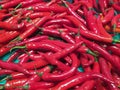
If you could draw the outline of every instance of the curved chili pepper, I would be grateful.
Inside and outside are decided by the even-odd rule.
[[[17,63],[22,64],[28,61],[29,59],[29,58],[28,54],[24,54],[26,53],[23,54],[18,57],[19,62]]]
[[[105,50],[97,44],[89,41],[83,38],[81,38],[86,44],[87,46],[92,48],[97,51],[107,60],[111,63],[114,68],[118,68],[117,71],[119,72],[120,71],[119,68],[120,67],[119,63],[115,62],[113,57]]]
[[[101,20],[99,16],[98,15],[97,22],[97,26],[98,24],[100,34],[106,37],[108,37],[112,38],[112,36],[107,32],[106,31],[103,26]]]
[[[76,55],[74,54],[69,55],[71,56],[72,61],[72,65],[70,69],[71,70],[66,71],[59,75],[58,73],[58,75],[54,74],[56,75],[48,73],[44,73],[42,76],[42,79],[46,81],[59,81],[64,80],[68,78],[73,75],[74,75],[75,72],[78,66],[78,59]]]
[[[120,11],[120,9],[119,2],[117,3],[115,3],[112,5],[114,8],[115,9],[119,11]]]
[[[11,62],[7,63],[9,62],[5,62],[1,60],[0,61],[0,67],[10,70],[17,71],[21,72],[28,75],[30,73],[28,71],[19,65],[14,63],[9,63]]]
[[[99,78],[105,81],[107,81],[107,83],[115,83],[108,78],[100,74],[92,73],[81,73],[83,74],[79,74],[65,80],[59,83],[57,83],[59,84],[54,87],[50,89],[55,90],[66,90],[78,84],[84,83],[83,82],[88,80],[91,79]]]
[[[102,20],[102,23],[105,24],[106,24],[111,21],[114,16],[114,9],[112,7],[111,10],[110,8],[108,12]]]
[[[94,62],[94,57],[92,55],[88,54],[84,54],[85,58],[83,58],[82,62],[83,60],[82,67],[86,67],[92,65]],[[84,59],[87,59],[88,62],[84,62]],[[90,59],[90,60],[89,61],[89,59]]]
[[[65,1],[62,2],[65,4],[68,9],[69,13],[75,17],[81,22],[85,25],[86,25],[86,21],[82,18],[75,12],[73,11],[75,10],[71,10],[73,9],[69,6],[68,5]]]
[[[113,54],[120,55],[120,51],[119,47],[115,46],[109,46],[105,49],[112,51]]]
[[[101,69],[101,71],[104,75],[112,80],[113,80],[113,79],[108,66],[104,58],[100,57],[99,60],[100,65]],[[108,84],[108,87],[112,90],[118,90],[118,89],[115,84]]]
[[[100,34],[99,28],[98,27],[94,19],[95,18],[92,13],[92,11],[88,11],[86,14],[86,19],[89,26],[89,28],[92,32],[96,34]]]
[[[19,51],[17,51],[11,55],[7,60],[6,62],[10,62],[14,61],[19,54]]]

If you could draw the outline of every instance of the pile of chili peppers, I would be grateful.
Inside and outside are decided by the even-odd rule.
[[[119,90],[120,86],[120,38],[114,38],[120,34],[120,0],[76,0],[69,2],[66,0],[0,0],[0,56],[1,58],[8,53],[13,52],[10,56],[6,61],[0,60],[0,76],[4,76],[0,81],[6,80],[6,83],[4,85],[0,84],[0,90]],[[18,63],[13,62],[17,59]]]

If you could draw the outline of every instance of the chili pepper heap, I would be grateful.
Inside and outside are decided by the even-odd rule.
[[[119,90],[120,88],[120,0],[0,0],[0,62],[0,90]],[[3,84],[3,80],[5,83]]]

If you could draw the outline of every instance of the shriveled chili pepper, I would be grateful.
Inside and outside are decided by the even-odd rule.
[[[9,62],[5,62],[1,60],[0,61],[0,67],[10,70],[17,71],[21,72],[28,75],[30,73],[28,71],[19,65],[14,63],[9,63],[11,62],[7,63]]]
[[[80,84],[87,80],[97,78],[99,78],[105,81],[107,81],[107,83],[115,83],[108,78],[100,74],[92,73],[81,73],[83,74],[79,74],[65,80],[59,83],[57,83],[59,84],[54,87],[50,89],[55,90],[66,90],[78,84]]]

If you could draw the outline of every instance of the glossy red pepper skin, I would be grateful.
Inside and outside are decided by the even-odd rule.
[[[7,63],[9,62],[5,62],[1,60],[0,61],[0,67],[10,70],[17,71],[21,72],[28,75],[30,73],[28,71],[19,65],[14,63],[9,63],[11,62]]]
[[[54,86],[54,83],[46,82],[40,81],[42,82],[35,82],[30,84],[23,87],[25,90],[35,90],[39,88],[40,90],[42,87],[42,90],[50,88]]]
[[[112,19],[114,16],[114,10],[115,9],[111,8],[102,20],[102,23],[105,24],[109,23]]]
[[[98,15],[97,21],[97,25],[99,28],[99,30],[100,34],[106,37],[108,37],[112,38],[112,37],[104,28],[101,20],[99,16]]]
[[[84,42],[84,44],[85,42],[87,46],[90,47],[99,52],[99,54],[100,54],[107,60],[111,63],[114,68],[118,68],[120,67],[119,63],[115,62],[113,57],[110,55],[112,54],[110,54],[105,50],[97,44],[82,38],[81,38]],[[118,69],[118,73],[120,70]]]
[[[0,71],[0,75],[6,74],[10,74],[14,72],[11,70],[3,69],[1,70]]]
[[[108,46],[107,49],[108,50],[112,51],[113,54],[120,55],[120,51],[119,47],[115,46]]]
[[[48,64],[49,63],[44,60],[40,59],[40,60],[33,61],[26,63],[22,64],[22,68],[23,67],[28,70],[29,69],[33,69],[42,67]]]
[[[0,50],[0,57],[4,55],[9,52],[9,50],[12,48],[8,48],[7,45],[5,45],[1,47]]]
[[[37,12],[44,11],[44,12],[47,11],[47,12],[50,11],[61,13],[59,12],[65,12],[66,10],[66,8],[62,6],[56,5],[58,4],[54,4],[50,6],[43,5],[39,5],[30,7],[27,8]]]
[[[50,20],[50,17],[46,17],[48,16],[41,18],[43,19],[38,19],[38,22],[37,22],[26,30],[26,31],[19,35],[18,39],[21,40],[25,39],[26,38],[35,32],[38,28],[39,27],[43,25],[49,18]]]
[[[42,79],[46,81],[59,81],[64,80],[75,74],[75,72],[78,66],[78,58],[77,57],[74,53],[70,55],[72,60],[72,64],[71,68],[67,71],[66,71],[61,74],[56,75],[56,74],[45,73],[42,75]]]
[[[20,2],[24,0],[19,0],[15,1],[17,0],[13,0],[11,1],[0,5],[0,9],[7,9],[11,7],[13,7],[20,3]]]
[[[113,83],[113,81],[112,81],[104,76],[103,76],[100,74],[92,73],[94,74],[90,73],[81,73],[83,74],[79,74],[65,80],[59,83],[57,84],[59,85],[57,85],[51,89],[54,90],[66,90],[78,84],[80,84],[87,80],[97,78],[99,78],[106,81],[110,83]]]
[[[100,65],[101,69],[101,71],[104,75],[112,80],[113,80],[112,76],[110,72],[110,70],[107,64],[107,63],[104,58],[100,57],[99,60]],[[108,84],[108,88],[111,90],[118,90],[117,86],[114,84]]]

